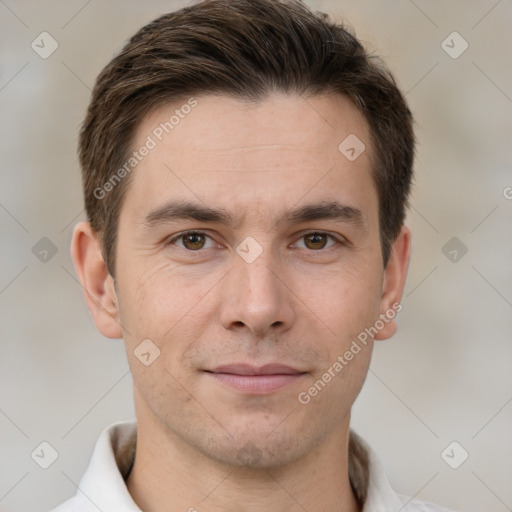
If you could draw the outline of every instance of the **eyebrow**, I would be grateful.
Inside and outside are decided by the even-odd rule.
[[[160,223],[171,222],[181,220],[194,220],[200,222],[218,223],[234,227],[239,225],[228,211],[222,208],[214,208],[187,201],[171,201],[145,215],[143,222],[149,229]],[[276,218],[273,227],[277,224],[283,222],[290,224],[321,220],[334,220],[346,222],[361,226],[364,225],[362,212],[357,208],[334,201],[325,201],[299,207],[283,213]]]

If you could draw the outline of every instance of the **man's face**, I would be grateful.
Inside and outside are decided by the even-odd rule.
[[[159,141],[153,133],[159,123],[167,121],[181,105],[161,106],[139,125],[132,148],[144,146],[149,135],[158,143],[133,171],[120,215],[116,261],[116,289],[121,323],[134,383],[138,421],[156,426],[167,435],[215,459],[230,463],[270,467],[297,460],[331,435],[348,427],[350,409],[366,377],[372,347],[370,342],[347,363],[306,405],[297,400],[300,393],[308,390],[351,347],[352,342],[390,306],[382,301],[384,276],[379,235],[378,198],[371,174],[369,129],[364,119],[347,98],[336,96],[302,97],[274,95],[252,105],[229,97],[198,96],[196,107]],[[174,206],[184,204],[219,211],[232,219],[180,218]],[[365,151],[352,162],[337,147],[352,133],[367,146]],[[133,354],[144,339],[153,357],[157,345],[160,356],[147,366]],[[310,216],[311,207],[330,206]]]

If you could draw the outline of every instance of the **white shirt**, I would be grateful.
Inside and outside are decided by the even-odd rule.
[[[56,508],[51,512],[134,512],[142,512],[133,500],[126,486],[125,480],[134,462],[137,426],[135,422],[121,422],[111,425],[102,432],[97,442],[89,465],[79,484],[76,495]],[[392,489],[379,462],[369,446],[355,433],[351,432],[349,451],[349,476],[355,493],[364,503],[363,512],[451,512],[446,509],[431,503],[424,502],[399,495]]]

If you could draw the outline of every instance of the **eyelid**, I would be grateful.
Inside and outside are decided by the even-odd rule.
[[[301,233],[297,241],[302,240],[305,236],[316,234],[320,235],[324,235],[332,239],[336,243],[328,247],[316,250],[310,250],[310,252],[315,253],[320,253],[329,249],[335,245],[345,245],[349,242],[345,238],[340,235],[336,235],[326,231],[318,230],[309,230],[309,231]]]
[[[203,235],[204,237],[214,241],[213,238],[204,231],[200,230],[185,230],[187,231],[180,232],[165,240],[165,245],[175,245],[176,241],[188,235]],[[201,252],[202,249],[196,251],[188,250],[188,252]]]

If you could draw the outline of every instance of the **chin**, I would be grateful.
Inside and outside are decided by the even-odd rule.
[[[304,428],[293,431],[289,428],[285,430],[282,424],[276,428],[269,428],[268,422],[264,424],[253,421],[250,426],[240,426],[236,429],[232,428],[227,429],[231,436],[225,432],[220,436],[215,438],[211,437],[207,444],[201,443],[203,453],[213,459],[230,466],[252,469],[274,469],[283,467],[295,462],[304,456],[316,446],[322,440],[305,435]]]
[[[255,469],[266,470],[280,468],[289,465],[302,457],[306,450],[300,448],[301,446],[289,439],[276,442],[276,440],[260,439],[253,439],[241,440],[234,447],[233,445],[224,447],[218,446],[215,454],[211,453],[220,461],[231,466],[250,469]]]

